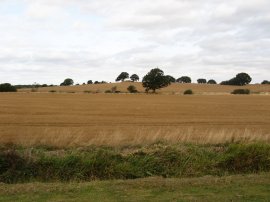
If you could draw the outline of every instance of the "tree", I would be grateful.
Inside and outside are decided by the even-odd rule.
[[[133,82],[138,81],[139,81],[139,76],[137,74],[133,74],[130,78]]]
[[[206,83],[209,84],[217,84],[217,82],[215,80],[211,79]]]
[[[266,80],[265,80],[260,84],[270,84],[270,81]]]
[[[207,80],[205,79],[201,79],[203,78],[199,79],[196,81],[200,84],[206,84],[207,82]]]
[[[116,79],[116,81],[122,81],[123,83],[124,80],[129,78],[129,74],[126,72],[122,72]]]
[[[167,75],[166,77],[168,78],[171,83],[175,83],[176,81],[176,80],[173,76]]]
[[[183,77],[178,78],[176,81],[180,83],[191,83],[192,82],[190,77],[186,76],[181,76]]]
[[[86,83],[89,84],[93,84],[93,82],[94,81],[90,80]]]
[[[252,80],[252,78],[246,73],[240,73],[236,75],[236,80],[237,78],[238,85],[243,86],[249,84]]]
[[[171,83],[167,76],[164,76],[164,72],[158,68],[154,68],[156,69],[153,69],[144,76],[142,82],[144,88],[146,88],[146,92],[149,92],[147,91],[152,90],[154,94],[155,93],[157,89],[163,88],[166,87],[171,84]]]
[[[237,76],[227,81],[224,81],[219,84],[223,85],[234,85],[241,86],[249,84],[252,80],[252,78],[246,73],[240,73],[236,75]]]
[[[72,79],[68,78],[66,79],[65,79],[63,83],[60,84],[60,86],[70,86],[74,84],[74,81]]]
[[[9,83],[2,83],[4,84],[0,84],[0,92],[16,92],[17,90],[15,86],[13,86]]]

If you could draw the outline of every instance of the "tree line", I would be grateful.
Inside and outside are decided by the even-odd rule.
[[[146,92],[149,92],[151,89],[154,93],[158,89],[163,88],[168,86],[172,83],[192,83],[192,79],[188,76],[184,76],[177,78],[177,79],[170,75],[165,75],[163,70],[158,68],[154,68],[149,71],[142,79],[142,84]],[[249,84],[253,80],[249,74],[243,72],[238,74],[234,77],[228,80],[220,82],[220,85],[228,85],[243,86]],[[21,85],[13,86],[9,83],[0,84],[0,92],[15,92],[21,88],[33,88],[48,87],[47,83],[42,85],[37,84],[31,85]],[[140,80],[139,76],[136,74],[132,74],[130,77],[128,72],[121,72],[114,81],[119,82],[123,82],[128,79],[132,82],[136,82]],[[208,80],[204,78],[200,78],[196,80],[198,84],[217,84],[217,82],[213,79]],[[73,79],[67,77],[59,86],[69,86],[74,85]],[[102,81],[101,82],[97,81],[93,82],[92,80],[88,80],[87,83],[83,83],[83,85],[90,84],[102,84],[108,82]],[[270,84],[270,81],[265,80],[260,84]],[[54,86],[53,84],[49,86]],[[78,85],[80,84],[75,84]]]

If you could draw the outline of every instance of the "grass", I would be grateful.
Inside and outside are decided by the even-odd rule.
[[[0,151],[0,182],[12,183],[38,181],[43,182],[48,182],[61,181],[65,182],[72,181],[82,181],[120,179],[130,179],[143,178],[153,176],[158,176],[167,178],[178,177],[197,177],[209,175],[220,176],[231,174],[240,174],[270,172],[270,145],[257,143],[251,144],[200,145],[170,145],[162,143],[158,143],[144,147],[122,147],[118,148],[106,147],[56,148],[42,146],[34,148],[25,148],[14,145],[3,146]]]
[[[215,177],[207,176],[198,178],[186,179],[188,178],[178,179],[169,179],[153,177],[144,179],[130,180],[102,181],[97,181],[85,183],[50,183],[46,184],[42,183],[16,184],[17,185],[0,184],[0,201],[22,201],[98,201],[216,201],[268,201],[270,198],[270,173],[262,173],[258,175],[240,175],[220,177]]]
[[[185,143],[214,144],[232,142],[248,142],[259,141],[270,142],[270,97],[258,95],[245,96],[223,95],[196,95],[192,96],[172,95],[152,95],[138,94],[134,95],[122,94],[74,94],[68,93],[64,94],[58,93],[3,93],[0,100],[0,143],[12,142],[19,145],[30,146],[36,145],[71,146],[106,145],[110,146],[151,144],[158,141],[166,141],[172,143]]]

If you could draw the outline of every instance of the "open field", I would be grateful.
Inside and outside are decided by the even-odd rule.
[[[251,93],[265,93],[270,94],[270,85],[248,85],[243,87],[235,86],[219,85],[197,84],[184,84],[174,83],[169,86],[158,91],[157,92],[165,94],[182,94],[185,90],[189,89],[193,90],[195,94],[227,94],[231,93],[234,89],[241,88],[246,88],[251,90]],[[104,92],[111,89],[112,87],[117,86],[117,90],[123,92],[127,92],[127,87],[131,85],[136,86],[137,90],[141,92],[145,92],[141,82],[123,82],[121,83],[96,84],[89,85],[71,86],[64,86],[39,88],[37,91],[40,92],[48,92],[53,90],[57,92],[83,92],[88,91],[93,93],[98,92]],[[31,92],[31,89],[20,89],[19,92]]]
[[[2,93],[0,97],[0,143],[6,143],[10,142],[27,146],[31,145],[44,144],[59,146],[65,146],[109,145],[113,146],[122,145],[148,144],[159,141],[177,142],[210,143],[220,143],[240,141],[246,142],[256,140],[270,143],[270,96],[264,95],[237,96],[233,95],[205,95],[183,96],[179,95],[111,94],[105,94],[31,93]]]
[[[11,201],[69,201],[143,201],[226,201],[268,201],[270,198],[270,173],[263,173],[259,175],[229,176],[220,178],[207,176],[205,177],[189,179],[175,179],[153,178],[133,180],[128,180],[81,183],[71,183],[67,184],[59,183],[48,183],[50,184],[37,183],[9,185],[1,184],[0,187],[0,201],[6,202]]]

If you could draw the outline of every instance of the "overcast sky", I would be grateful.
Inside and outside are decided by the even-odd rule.
[[[220,81],[231,78],[240,72],[248,72],[253,78],[253,82],[260,82],[265,79],[270,79],[270,0],[141,0],[137,1],[131,0],[0,0],[0,83],[9,82],[14,84],[51,83],[58,84],[68,77],[74,78],[75,83],[82,83],[90,79],[99,80],[114,81],[120,72],[125,71],[131,74],[136,73],[141,77],[147,73],[151,68],[159,67],[166,73],[177,78],[184,75],[192,76],[193,81],[201,77]]]

